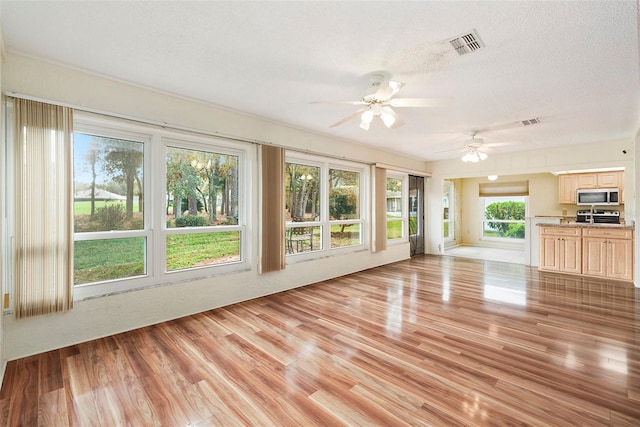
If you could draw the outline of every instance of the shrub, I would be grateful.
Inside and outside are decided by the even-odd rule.
[[[106,231],[113,230],[121,230],[126,220],[126,214],[122,204],[108,204],[103,207],[97,209],[92,220],[100,225],[100,230]]]
[[[505,234],[506,237],[513,238],[522,238],[522,240],[525,236],[525,225],[523,224],[509,224],[509,228]]]
[[[208,219],[202,216],[190,215],[185,215],[175,219],[175,223],[176,227],[189,227],[208,226]]]

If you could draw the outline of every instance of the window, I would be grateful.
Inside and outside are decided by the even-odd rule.
[[[237,227],[238,221],[238,156],[208,151],[193,150],[170,146],[167,148],[166,165],[166,224],[167,228],[166,243],[166,271],[174,271],[238,261],[241,260],[240,244],[241,240],[241,230]]]
[[[455,214],[454,193],[454,186],[452,181],[444,181],[443,194],[443,236],[445,242],[454,240],[455,237],[454,232],[454,218]]]
[[[331,248],[359,245],[362,241],[362,225],[360,213],[360,173],[346,170],[331,168],[329,171],[329,217],[331,225]]]
[[[345,163],[334,164],[315,157],[301,157],[287,156],[285,171],[285,193],[286,249],[288,255],[306,255],[338,250],[352,250],[365,244],[363,208],[363,189],[366,182],[365,169],[360,165]]]
[[[147,274],[146,248],[149,236],[144,217],[144,156],[145,142],[149,141],[148,135],[104,136],[96,129],[92,132],[74,132],[74,285],[143,276]]]
[[[249,194],[245,186],[248,181],[246,147],[242,144],[134,125],[124,121],[103,120],[82,116],[74,124],[74,279],[76,297],[80,298],[159,283],[194,278],[246,268],[246,220],[242,209]]]
[[[405,193],[406,185],[404,185],[404,177],[389,173],[386,182],[386,200],[387,222],[387,239],[392,240],[402,239],[406,237],[406,226],[407,222],[406,213],[406,198]]]
[[[512,241],[523,240],[525,237],[525,221],[527,196],[503,196],[501,197],[481,197],[482,208],[483,212],[482,227],[483,232],[482,239],[498,239]]]
[[[526,216],[529,185],[529,181],[517,181],[515,182],[492,182],[479,184],[479,195],[481,204],[483,239],[499,239],[505,241],[523,241],[525,237],[525,226],[524,221]]]

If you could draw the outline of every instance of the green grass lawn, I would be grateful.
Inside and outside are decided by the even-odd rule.
[[[74,285],[139,276],[145,274],[145,238],[141,237],[129,238],[82,241],[75,242],[74,257]],[[210,265],[240,259],[240,232],[229,231],[213,233],[173,235],[167,237],[167,272],[204,265]]]
[[[141,237],[130,238],[82,241],[76,241],[74,247],[74,285],[137,276],[145,274],[145,239]]]
[[[74,201],[74,215],[90,215],[91,211],[91,201]],[[125,207],[125,201],[95,201],[95,209],[103,208],[108,204],[122,204],[123,208]],[[134,212],[138,212],[138,205],[136,202],[133,207]]]

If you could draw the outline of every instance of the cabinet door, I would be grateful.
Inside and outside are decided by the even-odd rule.
[[[576,204],[576,199],[577,179],[576,175],[572,174],[567,174],[563,175],[559,175],[559,204]]]
[[[617,188],[621,187],[622,173],[621,171],[612,171],[610,172],[601,172],[597,173],[597,184],[599,188]]]
[[[579,274],[582,272],[582,256],[581,237],[562,237],[559,242],[559,270],[563,272]]]
[[[627,240],[609,239],[607,245],[607,277],[616,279],[632,281],[633,279],[633,240]]]
[[[607,274],[607,241],[605,238],[597,237],[583,237],[582,241],[583,243],[583,264],[582,273],[586,275],[605,277]]]
[[[591,189],[598,187],[597,173],[585,173],[583,174],[577,174],[577,188],[582,189]]]
[[[559,237],[554,235],[546,235],[542,234],[540,237],[539,262],[539,269],[549,271],[559,271],[559,255],[558,251],[559,241]]]

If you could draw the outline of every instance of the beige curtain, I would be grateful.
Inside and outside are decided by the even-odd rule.
[[[260,272],[264,273],[286,269],[285,243],[285,223],[284,219],[285,203],[284,184],[285,162],[285,150],[279,147],[267,146],[261,146],[262,207],[262,235],[260,263]]]
[[[22,99],[14,99],[15,169],[15,217],[14,314],[19,318],[70,310],[73,303],[73,264],[72,189],[72,109]]]
[[[372,252],[379,252],[387,249],[387,233],[386,202],[386,169],[378,167],[375,167],[374,176],[374,203]]]

